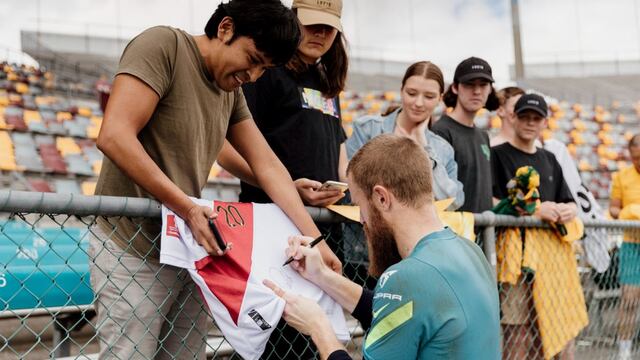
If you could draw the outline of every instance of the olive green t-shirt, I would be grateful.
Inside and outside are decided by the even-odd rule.
[[[189,196],[199,197],[206,183],[209,172],[221,148],[229,126],[251,117],[241,90],[227,92],[219,88],[206,66],[193,37],[181,30],[163,26],[147,29],[133,39],[124,50],[116,74],[126,74],[134,76],[146,84],[157,93],[160,99],[149,121],[139,133],[138,138],[151,158],[170,180]],[[159,236],[161,224],[159,219],[138,219],[134,221],[122,218],[116,221],[99,220],[102,230],[115,233],[110,237],[119,245],[132,254],[157,260],[159,256]],[[154,198],[150,194],[137,185],[128,177],[109,159],[105,157],[96,189],[96,195]]]

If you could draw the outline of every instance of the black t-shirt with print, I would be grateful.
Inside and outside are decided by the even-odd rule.
[[[319,90],[320,79],[318,71],[314,68],[296,76],[284,67],[278,67],[266,71],[255,83],[242,85],[249,108],[258,127],[275,153],[295,180],[299,178],[307,178],[321,182],[329,180],[337,181],[340,146],[346,139],[346,135],[342,127],[339,100],[338,96],[331,99],[324,98]],[[272,202],[264,191],[243,182],[241,186],[240,202]]]
[[[507,142],[491,148],[492,155],[493,175],[493,194],[497,199],[502,199],[508,197],[507,184],[515,175],[517,169],[523,166],[531,166],[536,169],[540,175],[540,184],[538,189],[540,194],[541,201],[550,201],[558,203],[563,203],[574,202],[572,195],[564,179],[561,167],[554,155],[550,152],[544,149],[538,148],[534,154],[529,154],[518,149]]]
[[[486,131],[473,127],[466,126],[459,123],[448,115],[444,115],[433,125],[432,130],[451,144],[454,149],[454,155],[458,168],[458,180],[462,183],[465,196],[465,202],[459,210],[479,213],[492,209],[492,188],[489,138]]]

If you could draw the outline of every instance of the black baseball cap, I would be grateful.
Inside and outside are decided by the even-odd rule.
[[[454,75],[454,83],[464,83],[470,81],[474,79],[485,79],[491,82],[495,82],[492,76],[492,70],[489,64],[485,60],[475,57],[470,57],[470,58],[463,60],[456,68]]]
[[[548,107],[546,102],[543,97],[537,94],[523,94],[516,103],[514,107],[514,111],[517,115],[526,110],[530,110],[534,111],[542,116],[546,118],[548,113]]]

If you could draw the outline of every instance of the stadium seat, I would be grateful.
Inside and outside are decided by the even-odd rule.
[[[81,185],[82,194],[90,196],[95,194],[95,190],[97,183],[93,181],[83,181]]]
[[[55,193],[65,193],[80,194],[81,192],[80,186],[78,185],[77,181],[69,179],[55,179],[53,182],[55,189]]]
[[[43,192],[53,192],[48,182],[43,179],[28,179],[29,184],[30,184],[34,191]]]

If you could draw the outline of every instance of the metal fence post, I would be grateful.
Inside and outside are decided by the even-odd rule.
[[[496,252],[496,243],[495,228],[494,223],[495,225],[496,218],[494,213],[490,211],[485,211],[480,215],[487,220],[487,224],[483,227],[482,232],[483,246],[483,250],[488,261],[493,271],[494,277],[497,277],[496,270],[497,263]]]

